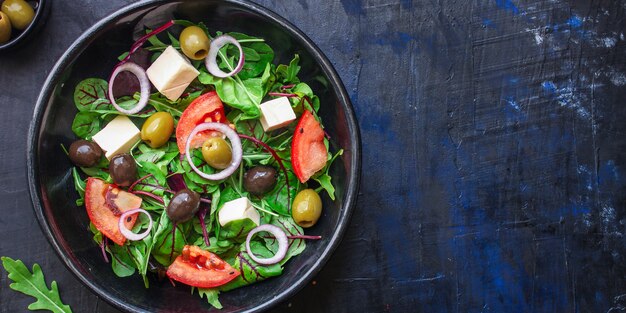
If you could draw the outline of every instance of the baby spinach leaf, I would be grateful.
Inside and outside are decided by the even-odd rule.
[[[35,263],[32,269],[32,274],[21,260],[15,260],[4,256],[1,258],[3,266],[8,273],[8,278],[14,282],[10,284],[10,288],[27,295],[34,297],[37,301],[28,306],[28,310],[49,310],[55,313],[72,313],[70,306],[64,304],[60,298],[59,292],[56,281],[52,281],[50,290],[48,288],[44,276],[39,265]]]
[[[246,119],[258,118],[260,115],[259,107],[264,94],[264,90],[261,78],[252,78],[241,80],[237,76],[225,78],[217,78],[205,72],[201,72],[198,78],[201,83],[214,86],[218,95],[222,101],[232,107],[243,111],[246,115]]]
[[[107,81],[97,78],[87,78],[79,83],[76,87],[74,93],[74,102],[78,110],[82,112],[108,108],[111,106],[110,102],[107,97],[108,85]]]
[[[99,131],[101,130],[101,121],[98,113],[90,112],[80,112],[76,114],[76,115],[72,123],[72,130],[76,136],[85,139],[89,139]]]

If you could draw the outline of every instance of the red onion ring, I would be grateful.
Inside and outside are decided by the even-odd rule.
[[[284,231],[280,228],[274,225],[269,224],[265,224],[257,227],[251,230],[248,234],[246,240],[246,249],[249,256],[256,262],[260,264],[267,265],[275,264],[279,262],[286,256],[288,249],[288,238]],[[278,250],[273,257],[269,258],[260,258],[254,255],[250,247],[250,242],[255,233],[261,232],[263,231],[268,232],[272,234],[276,239],[278,243]]]
[[[150,82],[144,69],[138,65],[132,62],[124,62],[116,66],[109,80],[108,93],[109,100],[116,109],[120,112],[127,115],[135,114],[142,110],[147,105],[150,94]],[[136,76],[140,84],[140,93],[141,95],[139,101],[133,109],[127,110],[122,108],[117,104],[113,95],[113,84],[117,75],[124,71],[130,72]]]
[[[197,174],[206,179],[215,181],[225,179],[234,173],[240,165],[243,154],[241,142],[237,133],[231,128],[227,124],[210,122],[212,123],[204,123],[200,124],[194,128],[187,139],[185,147],[185,152],[187,160],[191,167]],[[191,157],[190,148],[192,140],[200,131],[213,130],[223,133],[230,141],[232,149],[232,160],[228,167],[219,172],[212,174],[208,174],[203,172],[194,165]]]
[[[120,231],[123,236],[130,240],[135,241],[141,240],[147,236],[151,230],[153,225],[153,221],[149,213],[145,210],[140,208],[136,208],[125,212],[119,217],[118,226]],[[128,229],[124,224],[125,219],[130,215],[137,213],[142,213],[148,216],[149,222],[148,228],[142,233],[137,234]]]
[[[224,78],[232,76],[236,74],[243,68],[244,62],[244,55],[242,47],[236,39],[228,35],[222,35],[213,39],[211,43],[209,48],[209,52],[205,60],[205,65],[207,69],[212,75],[220,78]],[[217,56],[220,49],[224,46],[229,43],[234,45],[238,48],[239,52],[239,61],[236,67],[231,72],[227,73],[223,72],[219,67],[217,63]]]

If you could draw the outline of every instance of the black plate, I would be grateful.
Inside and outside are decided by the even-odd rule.
[[[221,294],[220,299],[225,308],[221,312],[252,312],[264,310],[288,298],[301,288],[321,269],[337,246],[346,228],[356,200],[360,169],[360,139],[356,122],[349,99],[337,74],[321,51],[300,31],[278,15],[255,4],[238,1],[147,1],[130,5],[105,18],[85,32],[62,56],[47,79],[38,100],[29,132],[27,157],[30,193],[37,218],[48,239],[65,264],[77,278],[102,298],[125,311],[194,312],[211,308],[205,300],[191,294],[186,286],[172,287],[168,281],[160,282],[153,278],[149,289],[145,289],[139,275],[119,279],[105,262],[88,229],[89,220],[84,208],[75,206],[76,193],[71,179],[71,164],[61,148],[61,144],[68,146],[75,138],[69,127],[76,112],[72,98],[74,88],[80,80],[90,77],[108,77],[118,55],[130,48],[135,29],[140,30],[143,25],[155,27],[172,18],[188,19],[196,22],[203,21],[213,30],[240,31],[265,38],[275,51],[277,61],[287,64],[295,52],[301,55],[301,79],[310,83],[321,99],[322,107],[320,111],[334,151],[342,147],[346,152],[331,170],[337,190],[337,200],[333,202],[323,195],[324,212],[320,222],[306,233],[322,235],[322,240],[308,243],[308,247],[303,254],[289,261],[283,275],[251,286]]]

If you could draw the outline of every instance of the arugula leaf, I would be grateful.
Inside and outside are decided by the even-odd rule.
[[[335,199],[335,189],[332,183],[331,178],[332,177],[328,174],[332,164],[337,157],[343,155],[343,149],[341,149],[333,156],[329,151],[328,156],[329,160],[327,162],[324,169],[320,172],[323,174],[316,175],[312,178],[319,183],[321,188],[325,189],[332,201],[336,200]]]
[[[298,64],[300,59],[298,54],[295,54],[294,58],[291,60],[289,65],[285,65],[283,64],[279,65],[276,69],[276,74],[277,80],[285,84],[292,84],[299,83],[300,81],[297,76],[301,68]]]
[[[52,281],[51,285],[51,289],[48,289],[44,276],[38,263],[33,264],[32,274],[21,260],[15,260],[4,256],[1,258],[3,266],[8,273],[8,278],[14,282],[10,284],[10,288],[30,296],[34,297],[37,301],[28,306],[28,310],[49,310],[55,313],[68,313],[72,312],[70,306],[66,305],[61,301],[56,281]]]
[[[212,288],[197,288],[200,298],[202,298],[206,297],[208,303],[217,309],[222,309],[223,307],[219,301],[218,297],[220,292],[218,289]],[[192,287],[192,295],[193,293],[193,288],[195,287]]]
[[[89,139],[99,131],[101,130],[101,122],[98,113],[90,112],[78,112],[75,117],[72,123],[72,130],[76,136],[85,139]]]
[[[76,167],[72,167],[72,173],[74,184],[75,189],[79,195],[79,199],[76,200],[76,205],[81,207],[84,203],[84,198],[86,185],[85,181],[81,178]]]
[[[80,112],[107,108],[111,107],[111,104],[107,97],[108,82],[99,78],[87,78],[79,83],[76,87],[73,96],[75,105]]]
[[[245,61],[242,69],[237,75],[240,79],[245,80],[249,78],[253,78],[259,76],[274,59],[274,51],[268,44],[262,41],[264,39],[257,38],[240,33],[232,32],[229,35],[241,42],[240,43],[244,52]],[[238,49],[234,46],[230,45],[228,49],[228,54],[233,55],[238,54]]]

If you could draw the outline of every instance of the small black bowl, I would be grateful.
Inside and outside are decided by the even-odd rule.
[[[13,29],[12,38],[8,41],[4,43],[0,44],[0,53],[7,51],[11,49],[19,46],[25,42],[30,38],[38,31],[42,28],[45,23],[49,10],[49,5],[47,0],[29,0],[25,2],[27,2],[33,6],[35,11],[35,15],[32,22],[28,26],[26,29],[20,31]],[[1,4],[4,0],[0,0]]]
[[[331,172],[336,189],[336,200],[332,201],[322,194],[324,212],[317,225],[306,233],[323,236],[321,240],[308,242],[303,254],[290,260],[281,276],[268,279],[260,283],[221,294],[220,300],[224,306],[223,312],[255,312],[267,309],[291,296],[309,282],[327,261],[339,243],[346,229],[356,201],[360,169],[360,140],[356,120],[347,94],[337,74],[326,57],[304,34],[283,18],[259,5],[237,0],[152,0],[132,4],[110,15],[86,31],[61,57],[46,80],[38,99],[29,131],[27,158],[30,193],[36,215],[44,233],[68,269],[84,284],[99,296],[120,309],[131,312],[196,312],[210,309],[207,301],[189,293],[189,286],[172,287],[167,280],[161,282],[151,278],[149,290],[145,288],[139,275],[119,279],[105,262],[88,229],[89,220],[83,207],[75,206],[77,195],[73,185],[71,171],[72,166],[61,148],[61,144],[67,146],[76,139],[71,130],[71,124],[76,111],[72,98],[74,88],[80,80],[90,77],[108,77],[116,61],[116,57],[128,49],[143,26],[155,27],[173,18],[205,22],[211,30],[238,31],[265,38],[275,51],[277,61],[286,65],[296,52],[301,58],[301,79],[311,84],[322,103],[320,114],[331,137],[332,150],[344,149],[344,155],[334,163]]]

